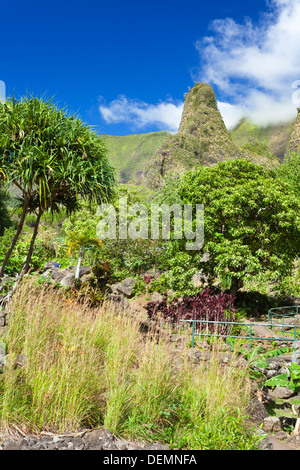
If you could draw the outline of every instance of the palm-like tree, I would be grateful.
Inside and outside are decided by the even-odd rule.
[[[71,197],[77,201],[85,199],[92,203],[100,203],[109,201],[114,193],[115,185],[115,173],[106,156],[106,150],[100,138],[89,126],[85,126],[77,117],[68,115],[65,109],[60,110],[54,105],[52,100],[47,101],[33,97],[27,97],[18,101],[14,98],[7,100],[4,104],[0,104],[0,177],[16,187],[22,196],[22,212],[17,230],[0,269],[0,279],[3,274],[7,262],[20,235],[27,215],[34,206],[38,213],[37,223],[33,235],[33,244],[35,239],[42,214],[60,204],[64,205]]]
[[[101,240],[97,238],[90,238],[86,237],[83,235],[74,240],[70,243],[69,242],[69,247],[68,254],[72,255],[73,254],[78,251],[79,251],[78,261],[77,264],[75,272],[75,279],[78,280],[80,276],[80,270],[82,263],[84,253],[84,249],[89,247],[94,246],[100,251],[101,251],[103,246]]]

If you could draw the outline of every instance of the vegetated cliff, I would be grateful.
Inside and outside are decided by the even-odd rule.
[[[268,168],[278,166],[279,162],[267,146],[259,143],[247,145],[243,148],[236,147],[230,134],[227,130],[217,106],[215,94],[210,84],[197,83],[186,95],[183,112],[178,133],[169,137],[159,148],[150,161],[146,169],[144,184],[149,187],[159,187],[164,177],[170,173],[182,173],[199,165],[212,166],[221,161],[242,158],[246,158],[256,163],[261,164]]]
[[[298,114],[295,122],[293,128],[287,147],[287,154],[290,150],[290,152],[300,152],[300,108],[298,108]]]
[[[154,132],[142,134],[135,134],[123,136],[113,136],[104,134],[100,136],[105,143],[110,161],[116,170],[118,181],[121,183],[127,183],[131,181],[139,182],[143,176],[145,168],[151,158],[158,148],[166,141],[170,134],[166,131],[160,131],[158,132]]]
[[[274,155],[281,161],[283,161],[291,136],[295,122],[294,120],[277,124],[269,124],[264,126],[260,126],[246,119],[242,119],[235,127],[230,130],[231,137],[236,146],[243,148],[246,145],[263,144]]]

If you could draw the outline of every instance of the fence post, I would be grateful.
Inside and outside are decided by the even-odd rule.
[[[252,325],[250,322],[249,329],[249,351],[251,350],[252,344]]]
[[[193,319],[192,326],[192,348],[194,348],[194,336],[195,326],[195,322]]]
[[[298,327],[294,326],[294,362],[297,363],[297,350],[296,335],[296,328]]]

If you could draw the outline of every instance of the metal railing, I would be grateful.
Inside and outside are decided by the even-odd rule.
[[[255,336],[254,326],[270,328],[269,323],[249,323],[235,322],[219,321],[197,320],[181,320],[181,322],[187,323],[191,323],[192,327],[192,347],[194,347],[196,337],[209,337],[232,338],[237,338],[245,340],[249,340],[249,350],[251,350],[253,341],[255,340],[264,341],[289,342],[293,343],[293,362],[297,363],[297,347],[300,343],[297,339],[297,330],[300,326],[283,325],[283,328],[293,329],[293,338],[283,338],[278,336],[274,337],[265,337]],[[244,327],[245,329],[249,328],[248,336],[231,334],[234,326]],[[223,332],[219,333],[219,326],[223,324]],[[224,325],[228,330],[224,332]],[[206,328],[202,328],[203,324]]]
[[[298,306],[290,306],[271,308],[268,312],[268,327],[271,328],[275,326],[279,326],[282,327],[282,330],[284,334],[285,324],[285,319],[295,318],[299,321],[300,308],[299,304]],[[281,317],[281,323],[280,323],[276,320]]]

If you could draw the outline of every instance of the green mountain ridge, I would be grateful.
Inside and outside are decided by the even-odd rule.
[[[143,134],[135,134],[124,136],[112,136],[104,134],[100,136],[105,144],[111,161],[116,170],[118,179],[120,183],[127,183],[131,181],[140,182],[143,177],[145,168],[149,161],[156,151],[168,138],[170,133],[166,131],[160,131]]]
[[[245,158],[269,168],[277,167],[283,160],[288,150],[300,150],[300,113],[296,120],[278,124],[271,124],[264,126],[257,125],[244,118],[232,129],[228,130],[217,107],[215,93],[210,85],[198,83],[185,95],[184,109],[177,135],[164,131],[120,136],[100,135],[107,148],[109,158],[116,170],[119,183],[126,183],[131,182],[137,184],[143,183],[150,187],[159,186],[164,177],[171,172],[182,173],[199,165],[206,165],[211,166],[221,161],[239,158]]]
[[[290,121],[286,123],[275,124],[271,124],[264,126],[259,126],[244,118],[232,129],[229,131],[233,141],[237,146],[242,148],[246,145],[253,143],[258,143],[267,146],[272,153],[281,161],[283,161],[291,136],[294,127],[295,121]]]

